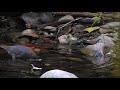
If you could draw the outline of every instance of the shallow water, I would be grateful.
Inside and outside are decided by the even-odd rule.
[[[33,60],[27,60],[17,59],[14,61],[11,59],[4,59],[5,56],[1,58],[0,59],[0,78],[38,78],[45,72],[49,70],[55,69],[59,69],[64,70],[70,72],[74,74],[80,78],[115,78],[119,77],[120,79],[120,40],[116,41],[115,50],[116,57],[110,57],[113,55],[106,56],[105,58],[106,62],[104,64],[100,65],[96,65],[93,63],[97,60],[94,57],[86,55],[82,53],[78,50],[77,49],[72,52],[69,46],[63,47],[59,46],[60,49],[57,48],[58,46],[55,47],[44,51],[40,53],[39,54],[39,58],[43,60],[40,61],[37,61],[37,59]],[[32,68],[31,64],[34,64],[34,66],[42,68],[42,70],[35,70],[32,72],[31,70]],[[118,31],[117,32],[119,33],[119,37],[120,39],[120,27]]]
[[[4,60],[5,59],[0,60],[0,77],[3,78],[39,78],[40,75],[49,70],[55,69],[59,69],[64,70],[70,72],[74,74],[80,78],[109,78],[114,77],[113,73],[110,72],[113,70],[114,70],[113,63],[114,60],[112,59],[105,63],[105,64],[97,66],[92,63],[94,61],[96,61],[94,57],[85,55],[78,50],[71,53],[68,53],[68,51],[63,49],[61,50],[60,50],[53,48],[54,49],[49,49],[39,54],[41,59],[42,59],[41,61],[37,61],[37,59],[31,60],[24,60],[18,59],[14,61],[10,59],[6,60],[8,59]],[[34,66],[42,68],[42,70],[35,70],[32,72],[31,70],[32,68],[31,64],[34,64]],[[110,59],[109,55],[106,59]]]

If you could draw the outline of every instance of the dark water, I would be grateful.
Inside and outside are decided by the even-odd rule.
[[[78,50],[71,53],[68,53],[68,49],[64,50],[66,49],[49,49],[39,54],[41,61],[36,60],[38,59],[30,60],[24,60],[18,59],[14,61],[10,59],[1,59],[0,62],[0,78],[39,78],[41,74],[42,74],[47,71],[53,69],[59,69],[67,71],[73,73],[80,78],[109,78],[114,77],[111,72],[114,68],[113,69],[113,64],[112,64],[114,60],[111,58],[109,57],[111,56],[105,57],[110,60],[109,61],[102,65],[98,66],[95,65],[91,62],[95,61],[95,59],[94,57],[85,55]],[[34,64],[34,66],[42,68],[42,70],[34,70],[33,72],[31,71],[32,67],[31,64]]]
[[[115,58],[111,57],[113,55],[106,56],[104,59],[108,61],[101,65],[96,65],[92,63],[96,61],[96,59],[95,58],[91,56],[85,55],[78,50],[74,50],[71,54],[71,49],[68,48],[70,47],[66,47],[63,49],[56,49],[56,47],[53,49],[49,49],[45,51],[40,53],[39,55],[40,59],[42,59],[41,61],[35,60],[31,60],[27,59],[23,60],[21,59],[17,59],[14,61],[11,59],[4,59],[9,56],[7,56],[3,53],[0,50],[0,54],[2,53],[2,58],[0,56],[0,78],[38,78],[45,72],[49,70],[55,69],[59,69],[64,70],[70,72],[74,74],[80,78],[114,78],[119,77],[120,79],[120,40],[115,44],[117,44],[116,49],[116,56]],[[32,67],[31,64],[34,64],[34,66],[42,68],[42,70],[34,70],[33,72],[31,71]],[[120,29],[118,30],[119,36],[120,39]]]

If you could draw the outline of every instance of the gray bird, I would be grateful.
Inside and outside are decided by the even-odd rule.
[[[15,60],[17,58],[37,58],[37,56],[35,52],[33,51],[32,50],[32,49],[26,46],[21,45],[17,45],[11,46],[1,45],[0,47],[6,50],[8,53],[9,54],[11,55],[13,60]]]

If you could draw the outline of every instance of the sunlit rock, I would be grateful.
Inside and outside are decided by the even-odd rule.
[[[66,71],[55,69],[53,70],[51,70],[46,72],[39,77],[41,78],[79,78],[77,76],[73,74]]]

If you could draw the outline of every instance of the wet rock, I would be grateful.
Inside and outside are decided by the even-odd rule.
[[[73,25],[72,28],[72,32],[71,33],[73,34],[83,31],[84,27],[83,25],[79,24],[75,25]]]
[[[94,56],[95,56],[97,60],[101,60],[101,62],[104,58],[104,53],[103,55],[104,51],[104,44],[102,43],[97,43],[93,45],[89,45],[85,48],[92,50],[94,52]]]
[[[49,32],[40,31],[39,34],[42,38],[43,36],[43,40],[45,38],[51,39],[55,39],[56,37],[54,33],[49,33],[51,32],[47,33]]]
[[[101,35],[95,39],[93,39],[97,41],[97,43],[93,45],[88,45],[86,48],[91,50],[95,53],[93,55],[95,56],[97,61],[93,62],[96,64],[102,64],[106,62],[105,58],[105,54],[106,52],[110,52],[113,47],[115,44],[113,41],[113,38],[103,35]],[[108,51],[105,50],[108,48]]]
[[[59,42],[63,44],[65,44],[69,43],[69,41],[67,35],[63,35],[59,37],[58,38]]]
[[[33,51],[31,51],[33,50],[28,47],[22,45],[18,45],[10,46],[1,45],[0,47],[6,50],[12,57],[19,58],[37,58],[37,56],[35,52]]]
[[[59,37],[58,36],[59,43],[63,44],[67,44],[73,41],[76,41],[78,39],[74,37],[70,34],[67,35],[63,35]]]
[[[113,41],[117,41],[118,39],[118,32],[114,32],[116,33],[111,33],[101,34],[112,38],[113,38]]]
[[[66,71],[61,70],[57,69],[53,69],[55,70],[51,70],[46,72],[42,75],[41,74],[40,78],[79,78],[77,76],[73,74]]]
[[[99,30],[101,34],[108,33],[112,33],[115,32],[111,29],[108,29],[100,28]]]
[[[111,48],[115,45],[114,40],[114,39],[105,35],[101,35],[95,39],[99,42],[99,43],[103,43],[105,47],[107,47]],[[100,41],[98,41],[98,40],[99,40]]]
[[[72,27],[71,26],[67,26],[63,28],[62,33],[64,34],[68,34],[72,32]]]
[[[120,26],[120,22],[109,22],[111,23],[106,23],[106,24],[101,26],[101,28],[109,29]]]
[[[57,21],[59,21],[70,20],[74,20],[74,19],[71,15],[68,15],[64,16]]]
[[[36,41],[37,41],[39,37],[38,34],[36,34],[34,30],[30,29],[27,29],[23,31],[19,37],[17,37],[17,40],[20,41],[18,39],[25,39],[23,38],[27,39],[28,43],[36,43]]]
[[[44,29],[52,32],[56,32],[57,31],[56,27],[48,26],[47,25]]]
[[[81,29],[82,28],[83,30],[84,26],[82,24],[78,24],[74,26],[78,29]]]
[[[49,23],[55,20],[54,19],[54,18],[50,12],[43,12],[39,13],[40,15],[40,19],[41,23],[45,24],[43,23]]]
[[[35,32],[35,31],[31,29],[28,29],[24,30],[21,34],[21,36],[29,36],[37,38],[39,38],[39,37]]]
[[[32,24],[33,28],[35,26],[46,23],[52,22],[54,19],[50,12],[27,12],[29,13],[25,13],[20,17],[26,22],[26,26],[28,23],[28,27],[31,27]]]

